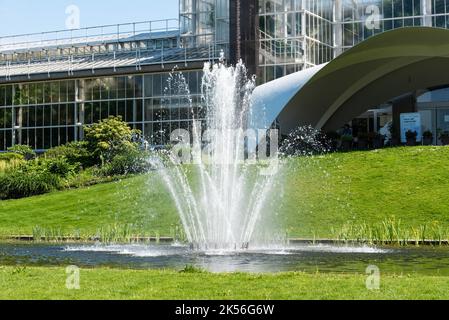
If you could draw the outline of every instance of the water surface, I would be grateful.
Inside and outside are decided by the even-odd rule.
[[[364,273],[368,265],[377,265],[383,273],[449,275],[449,249],[428,247],[392,248],[361,246],[305,245],[293,245],[285,247],[278,247],[274,246],[240,251],[231,251],[215,250],[198,252],[190,250],[189,246],[164,244],[108,245],[50,244],[37,244],[21,243],[17,244],[0,244],[0,265],[26,265],[57,266],[76,265],[82,267],[95,267],[104,266],[122,268],[145,269],[182,269],[188,264],[214,272],[280,272],[289,271],[351,273]]]

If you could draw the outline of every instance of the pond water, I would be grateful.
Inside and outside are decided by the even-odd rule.
[[[76,265],[82,267],[102,266],[141,269],[182,269],[187,265],[192,265],[213,272],[279,272],[284,271],[364,273],[368,265],[375,265],[379,267],[381,272],[387,273],[406,274],[416,273],[420,274],[449,275],[449,249],[428,247],[393,248],[361,246],[305,245],[293,245],[285,247],[270,247],[238,251],[193,251],[187,246],[181,245],[159,244],[145,245],[141,244],[131,245],[105,245],[55,244],[5,243],[0,245],[0,265],[30,265],[57,266]]]

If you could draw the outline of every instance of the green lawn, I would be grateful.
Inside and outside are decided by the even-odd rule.
[[[273,193],[273,199],[278,198],[279,214],[276,218],[291,237],[331,237],[331,228],[338,229],[349,222],[374,224],[393,216],[401,220],[404,227],[414,227],[439,221],[444,227],[449,226],[449,147],[416,147],[388,149],[373,151],[333,154],[321,157],[290,159],[279,176],[283,187]],[[94,235],[100,227],[116,224],[120,225],[131,223],[144,233],[151,235],[159,234],[170,236],[175,226],[179,223],[174,205],[157,175],[153,174],[131,178],[116,182],[98,185],[87,188],[54,193],[25,199],[0,202],[0,235],[31,234],[35,226],[58,229],[63,233],[72,234],[77,230],[83,235]]]
[[[67,290],[66,285],[67,274],[65,268],[55,268],[31,267],[23,269],[11,267],[0,267],[0,299],[195,299],[250,299],[266,300],[287,299],[449,299],[449,277],[411,275],[410,276],[380,275],[380,290],[368,290],[365,285],[367,276],[351,274],[316,274],[294,273],[266,274],[238,274],[180,273],[173,271],[149,271],[106,269],[81,269],[80,274],[80,290]]]

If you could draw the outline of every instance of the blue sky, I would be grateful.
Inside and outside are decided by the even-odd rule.
[[[179,0],[74,0],[70,1],[64,0],[0,0],[0,36],[66,29],[66,21],[69,17],[65,10],[72,5],[79,7],[80,27],[86,27],[100,25],[123,23],[138,21],[154,20],[178,17],[178,4]]]

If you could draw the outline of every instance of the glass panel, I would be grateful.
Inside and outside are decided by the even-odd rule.
[[[151,99],[147,99],[145,100],[145,104],[144,111],[145,117],[144,121],[151,121],[153,120],[153,116],[152,101]]]
[[[139,122],[143,121],[143,114],[142,105],[142,101],[140,98],[139,100],[135,100],[135,121]]]
[[[129,77],[125,77],[126,83],[126,98],[133,98],[134,96],[134,86],[135,88],[134,82],[134,78],[131,76],[127,76]]]
[[[51,130],[50,128],[46,128],[45,130],[44,128],[44,149],[50,149],[51,147]]]
[[[59,130],[58,128],[54,128],[50,130],[52,130],[51,142],[53,147],[58,146],[59,144]]]
[[[118,116],[122,116],[121,117],[124,122],[126,118],[126,102],[124,101],[118,101]]]
[[[6,147],[5,149],[5,131],[1,130],[0,131],[0,149],[1,151],[5,151]],[[0,89],[1,91],[1,87]]]
[[[11,130],[7,130],[3,133],[5,133],[5,149],[6,149],[12,146],[12,132]]]
[[[157,75],[153,75],[153,96],[161,96],[162,94],[161,75],[159,74],[155,74]]]
[[[44,107],[42,106],[37,106],[36,109],[36,127],[42,127],[44,123],[43,119],[44,113]]]
[[[74,125],[75,123],[75,105],[73,104],[68,104],[67,107],[67,125]]]
[[[75,81],[68,81],[67,84],[67,98],[69,102],[75,102],[76,99],[75,98],[76,93],[75,90]]]
[[[51,103],[52,95],[51,87],[51,83],[47,82],[45,83],[44,84],[44,103]]]
[[[60,121],[60,125],[66,125],[67,123],[67,105],[65,104],[63,104],[59,106],[60,115],[59,119]]]
[[[134,93],[134,97],[138,97],[139,98],[143,97],[143,78],[144,77],[136,75],[138,76],[134,76],[134,88],[135,92]]]
[[[133,122],[135,121],[133,117],[134,113],[134,100],[127,100],[126,105],[126,116],[125,121],[128,122]]]
[[[68,88],[67,83],[66,81],[61,81],[60,84],[60,102],[67,102],[68,95],[67,92]]]
[[[51,84],[51,98],[53,103],[55,103],[59,102],[59,82],[54,82],[52,83]]]
[[[67,143],[67,128],[65,127],[61,127],[60,130],[60,145],[63,145]]]
[[[5,86],[0,86],[0,106],[5,106],[6,104],[6,95]]]
[[[35,136],[36,132],[35,131],[37,130],[33,129],[29,129],[31,130],[28,130],[28,136],[29,146],[34,149],[36,148],[36,143],[35,143],[36,141]]]
[[[44,102],[44,90],[43,83],[37,83],[36,86],[36,103],[41,104]]]
[[[75,140],[74,132],[75,128],[73,127],[68,127],[67,130],[67,142],[71,142]]]
[[[92,103],[85,103],[84,120],[85,124],[92,124],[93,122],[93,108]]]
[[[144,82],[145,86],[144,91],[145,97],[152,97],[153,95],[153,77],[150,75],[146,75],[144,78]]]
[[[28,121],[28,126],[31,127],[35,127],[36,125],[36,107],[34,106],[30,106],[28,113],[29,120]]]
[[[93,123],[99,122],[101,119],[101,103],[99,102],[94,102],[93,105]]]
[[[101,119],[107,119],[109,115],[109,103],[107,102],[101,102]]]
[[[119,99],[126,98],[126,77],[118,77],[117,80],[117,96]]]
[[[36,149],[43,149],[43,144],[44,146],[43,139],[43,129],[41,128],[37,129],[36,130]]]

